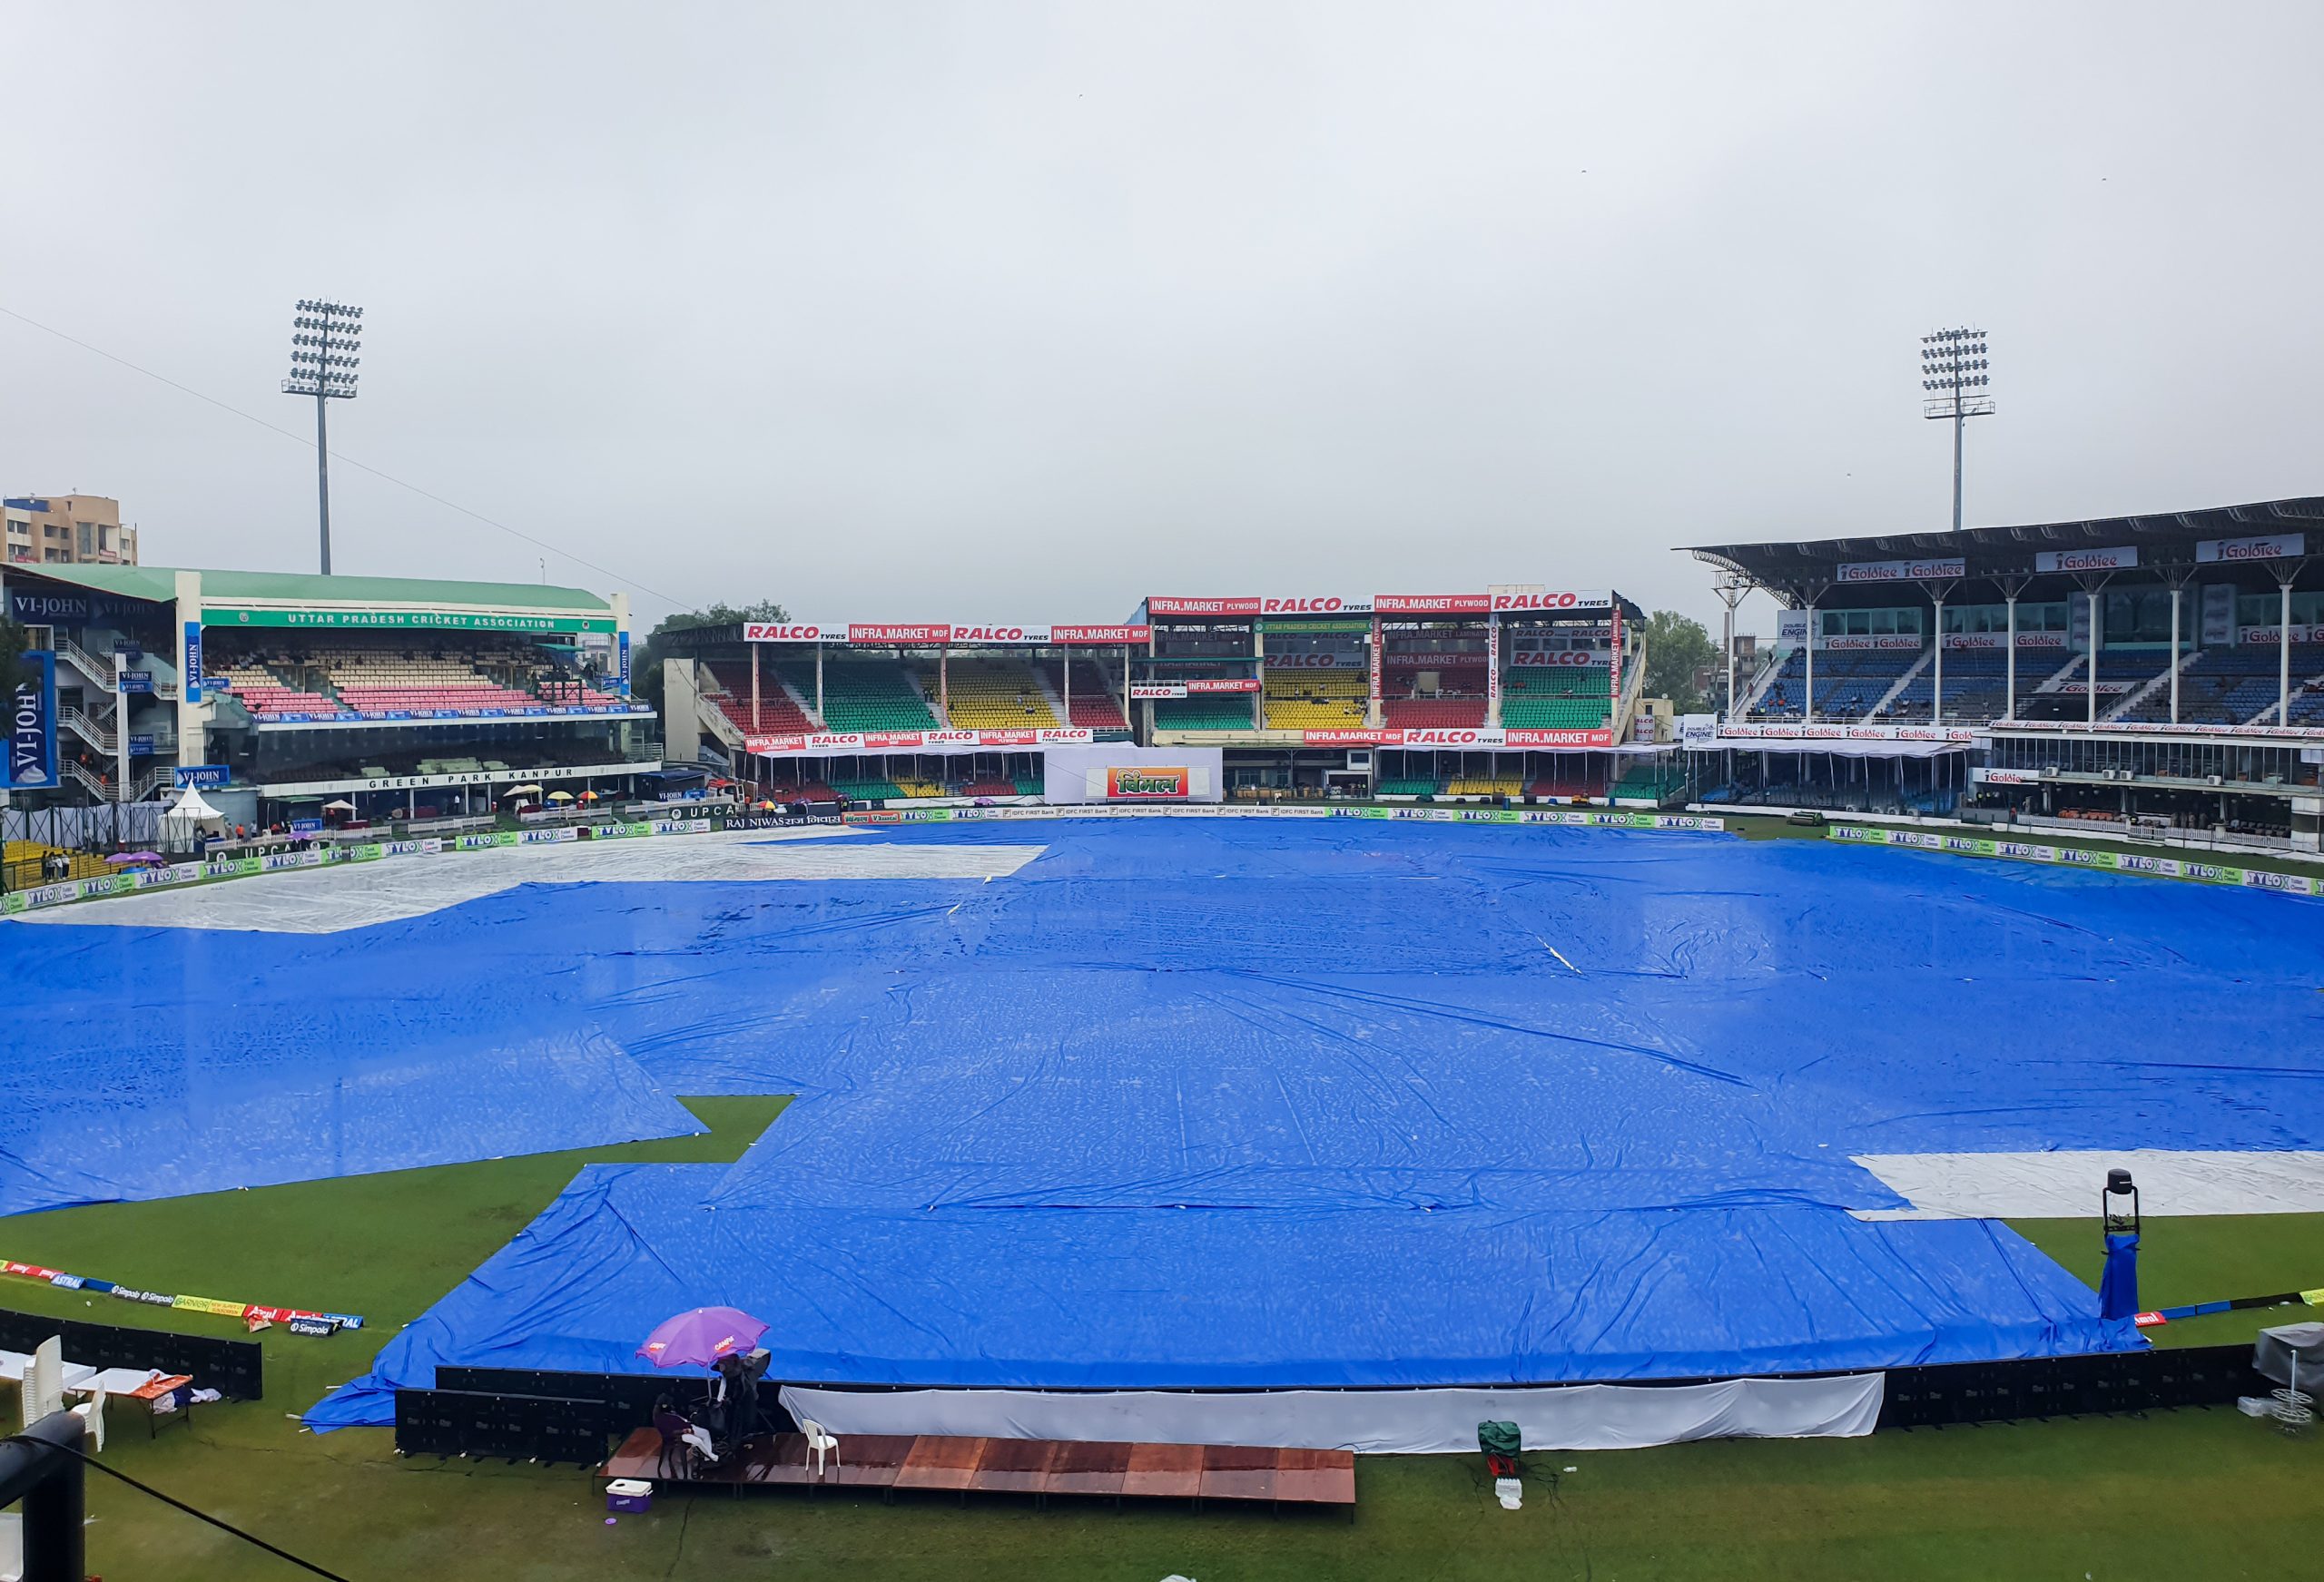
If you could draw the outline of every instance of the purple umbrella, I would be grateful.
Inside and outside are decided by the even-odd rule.
[[[680,1366],[710,1367],[724,1357],[750,1351],[769,1325],[742,1311],[727,1307],[697,1308],[662,1322],[635,1353],[663,1368]]]
[[[108,865],[117,866],[147,863],[162,863],[164,860],[158,854],[149,850],[129,853],[118,853],[108,856],[105,860]]]

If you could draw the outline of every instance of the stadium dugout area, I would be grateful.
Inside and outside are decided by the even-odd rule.
[[[1686,724],[1683,789],[1693,801],[1955,816],[1967,821],[2268,848],[2318,849],[2324,709],[2324,498],[2304,497],[2166,514],[1825,540],[1708,545],[1687,551],[1719,570],[1728,595],[1765,590],[1780,606],[1777,634],[1755,673],[1736,673],[1728,706]]]
[[[626,597],[546,585],[105,565],[8,566],[5,606],[53,663],[54,769],[44,787],[14,786],[14,806],[29,813],[91,805],[156,803],[192,786],[235,827],[320,830],[328,806],[335,825],[491,816],[513,788],[560,781],[574,794],[625,795],[660,758],[651,748],[653,711],[628,694],[630,634]]]
[[[1504,801],[1603,800],[1631,753],[1669,753],[1638,711],[1644,655],[1639,608],[1613,594],[1509,584],[1470,594],[1147,596],[1122,624],[1029,626],[977,622],[747,624],[675,634],[663,673],[671,757],[714,762],[759,795],[815,784],[873,804],[977,801],[1042,795],[1044,758],[1052,748],[1119,742],[1151,750],[1216,749],[1226,791],[1244,799],[1346,796]]]

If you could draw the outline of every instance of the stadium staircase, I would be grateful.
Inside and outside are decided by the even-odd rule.
[[[2166,719],[2169,712],[2169,684],[2173,674],[2182,675],[2187,665],[2195,655],[2191,651],[2173,663],[2167,663],[2149,680],[2101,713],[2101,722],[2111,722],[2127,719],[2135,721],[2144,717],[2141,712],[2159,697]]]
[[[59,633],[54,639],[54,651],[97,687],[111,693],[115,681],[111,650],[120,634],[109,631],[96,630],[87,633],[90,641],[100,645],[94,653]],[[174,696],[178,687],[178,673],[172,663],[164,656],[149,651],[142,653],[133,667],[152,675],[156,696]]]
[[[1059,714],[1071,727],[1125,733],[1129,728],[1122,700],[1116,696],[1101,668],[1087,661],[1070,660],[1072,685],[1069,716],[1063,701],[1064,666],[1060,662],[1047,662],[1041,668],[1044,685],[1059,699]]]
[[[1738,689],[1741,705],[1734,711],[1735,717],[1740,719],[1757,718],[1767,693],[1775,683],[1784,665],[1770,655],[1766,663],[1761,664],[1756,673],[1743,677]]]
[[[758,708],[753,714],[746,669],[741,675],[722,673],[705,663],[699,673],[708,677],[714,690],[706,694],[720,715],[736,729],[736,746],[741,734],[802,734],[818,730],[804,703],[794,695],[782,676],[763,667],[760,677]]]

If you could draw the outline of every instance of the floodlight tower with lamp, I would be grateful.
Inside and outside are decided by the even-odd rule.
[[[1929,419],[1950,419],[1954,425],[1954,479],[1952,528],[1958,533],[1963,526],[1963,465],[1965,421],[1970,417],[1992,415],[1995,408],[1988,388],[1990,380],[1985,331],[1958,327],[1923,336],[1924,416]]]
[[[328,576],[331,570],[328,474],[327,404],[330,398],[353,399],[357,393],[359,342],[363,308],[321,300],[302,300],[297,302],[290,374],[281,384],[283,393],[311,397],[316,400],[320,556],[320,571]]]

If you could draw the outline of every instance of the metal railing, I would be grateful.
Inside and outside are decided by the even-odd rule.
[[[59,722],[110,757],[117,752],[117,738],[115,733],[91,719],[79,709],[67,707],[59,709]]]

